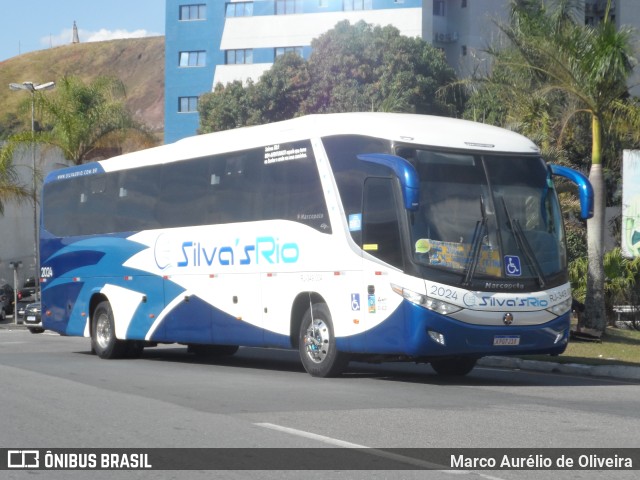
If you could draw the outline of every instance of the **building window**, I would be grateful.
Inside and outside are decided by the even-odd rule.
[[[206,19],[206,4],[195,4],[193,5],[184,5],[180,6],[179,15],[179,19],[182,21],[198,20],[202,20]]]
[[[318,7],[321,8],[328,8],[329,4],[329,0],[318,0]]]
[[[467,54],[467,47],[466,45],[462,45],[461,48],[461,54],[462,56],[466,56]]]
[[[433,15],[436,16],[445,16],[445,0],[433,0]]]
[[[303,9],[302,0],[276,0],[275,5],[276,10],[275,11],[276,15],[281,15],[298,13],[302,13]]]
[[[237,50],[226,50],[226,64],[253,64],[253,49],[239,49]]]
[[[467,0],[461,0],[461,8],[467,8]]]
[[[189,51],[187,52],[180,52],[179,67],[202,67],[206,65],[206,51]]]
[[[192,96],[194,97],[179,97],[178,112],[182,113],[197,112],[198,110],[198,97]]]
[[[373,10],[373,0],[343,0],[343,11],[347,11]]]
[[[227,17],[234,17],[253,16],[253,2],[235,2],[233,3],[227,3],[225,13]]]
[[[276,58],[285,54],[286,53],[295,53],[301,57],[303,56],[303,47],[277,47],[275,50],[275,56]]]

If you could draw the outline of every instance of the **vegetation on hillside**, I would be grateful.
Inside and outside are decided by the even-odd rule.
[[[145,38],[74,44],[25,54],[0,62],[0,103],[3,107],[0,113],[0,140],[5,139],[13,134],[30,129],[30,100],[26,94],[9,90],[8,84],[28,81],[43,83],[51,81],[59,82],[66,76],[74,76],[85,82],[90,82],[100,76],[108,75],[119,79],[124,85],[126,92],[125,106],[132,114],[135,120],[145,125],[161,139],[164,120],[164,37]]]

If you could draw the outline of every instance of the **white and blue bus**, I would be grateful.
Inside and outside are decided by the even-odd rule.
[[[335,376],[351,361],[428,361],[439,374],[465,375],[483,355],[562,354],[569,338],[571,300],[563,220],[552,178],[557,174],[578,184],[583,219],[592,216],[593,194],[587,178],[569,168],[545,164],[533,142],[511,131],[461,120],[408,114],[352,113],[308,116],[282,122],[197,136],[159,147],[49,173],[43,186],[40,248],[43,327],[63,334],[90,337],[92,349],[102,358],[134,357],[146,346],[168,343],[185,344],[195,354],[230,355],[241,346],[298,349],[305,369],[313,376]]]

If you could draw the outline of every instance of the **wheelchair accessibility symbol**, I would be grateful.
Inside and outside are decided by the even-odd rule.
[[[356,293],[355,294],[351,294],[351,307],[352,311],[360,311],[360,294]]]
[[[522,273],[520,260],[518,256],[512,256],[508,255],[504,257],[505,273],[509,276],[521,276]]]

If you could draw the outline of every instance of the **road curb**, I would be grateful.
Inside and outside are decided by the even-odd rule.
[[[595,366],[580,364],[565,364],[554,362],[527,360],[515,357],[483,357],[478,361],[478,365],[482,366],[504,368],[518,369],[551,373],[560,373],[584,376],[603,377],[632,380],[640,380],[640,367],[616,365],[599,365]]]

